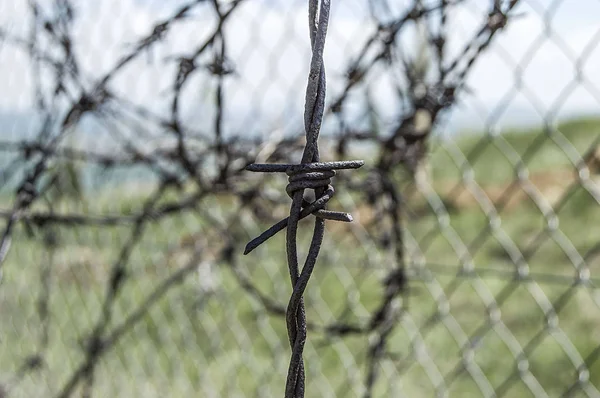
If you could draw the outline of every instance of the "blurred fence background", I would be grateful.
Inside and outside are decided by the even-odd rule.
[[[245,172],[248,163],[298,163],[304,146],[303,105],[310,58],[306,0],[107,0],[92,2],[69,0],[1,0],[0,5],[0,329],[0,397],[137,396],[267,397],[283,395],[290,354],[284,314],[291,293],[283,232],[244,257],[244,244],[290,212],[284,177]],[[331,208],[352,213],[354,223],[328,223],[323,248],[305,294],[308,336],[304,352],[307,396],[364,397],[478,396],[493,397],[600,397],[600,113],[600,47],[600,1],[333,0],[326,48],[327,104],[320,144],[322,161],[364,158],[361,170],[338,172]],[[306,253],[312,227],[307,220],[299,225],[300,254]]]

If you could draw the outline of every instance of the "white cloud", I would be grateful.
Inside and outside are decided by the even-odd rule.
[[[306,6],[305,1],[254,0],[244,3],[233,15],[226,29],[229,55],[236,65],[239,77],[227,79],[227,111],[236,117],[227,119],[246,126],[267,119],[274,123],[300,122],[309,58]],[[523,2],[527,15],[513,21],[475,66],[469,81],[479,107],[491,110],[515,84],[515,64],[521,63],[531,49],[536,50],[522,73],[524,86],[538,97],[542,108],[552,105],[565,86],[573,80],[573,62],[562,54],[560,47],[547,40],[544,31],[545,25],[538,12],[539,2],[532,0]],[[88,77],[97,78],[114,66],[118,59],[131,49],[127,46],[150,32],[155,23],[168,16],[182,3],[132,0],[102,0],[78,3],[79,19],[75,29],[76,48]],[[207,2],[189,19],[176,25],[165,42],[130,64],[114,81],[113,87],[128,98],[158,110],[167,110],[169,88],[176,70],[175,62],[165,63],[164,58],[169,55],[183,55],[199,45],[215,25],[214,12]],[[374,26],[368,23],[367,4],[364,0],[351,2],[334,2],[325,56],[327,67],[330,99],[339,86],[346,63],[356,52]],[[0,110],[23,110],[32,105],[32,82],[26,55],[6,44],[0,46]],[[561,7],[551,21],[565,45],[577,56],[596,33],[597,23],[584,9],[592,1],[581,0]],[[479,1],[471,0],[450,16],[451,52],[458,51],[479,25],[485,10]],[[185,93],[184,117],[196,120],[210,120],[211,86],[201,74],[190,81]],[[27,24],[13,21],[29,21],[25,0],[16,0],[1,6],[0,25],[16,34],[27,35]],[[564,110],[591,110],[597,108],[598,100],[584,89],[577,89],[566,101]],[[600,91],[600,76],[594,72],[600,68],[600,49],[595,49],[583,68],[587,86],[593,86]],[[396,106],[390,99],[391,85],[383,79],[378,84],[377,98],[390,109]],[[457,121],[475,117],[472,104],[457,113]],[[525,95],[516,96],[513,107],[532,109]],[[409,47],[410,39],[406,37],[402,44]],[[476,100],[465,97],[467,102]]]
[[[26,54],[19,52],[13,50],[8,43],[0,38],[0,94],[0,109],[5,107],[16,108],[25,108],[31,101],[30,78],[27,71],[28,61]],[[4,32],[23,36],[27,34],[26,28],[26,23],[22,23],[28,19],[27,3],[23,1],[13,1],[0,6],[0,26]]]
[[[558,112],[557,117],[577,113],[597,112],[600,98],[595,98],[585,89],[600,90],[600,75],[591,71],[600,69],[600,49],[596,48],[587,61],[583,70],[586,80],[584,84],[574,84],[577,59],[587,45],[599,41],[597,21],[589,16],[596,3],[589,0],[581,0],[561,6],[554,14],[542,14],[547,10],[548,2],[526,1],[514,13],[523,15],[514,19],[504,32],[500,34],[485,56],[478,60],[469,79],[469,86],[474,90],[474,97],[472,101],[484,106],[491,114],[508,97],[513,96],[505,119],[510,123],[510,117],[522,118],[526,114],[528,119],[540,121],[541,117],[536,113]],[[520,76],[524,90],[515,90]],[[464,24],[465,20],[457,19],[457,24]],[[472,111],[471,118],[478,111]],[[546,30],[551,27],[551,34]],[[473,20],[466,23],[472,25]]]

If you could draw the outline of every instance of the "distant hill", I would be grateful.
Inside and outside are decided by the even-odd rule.
[[[461,174],[460,165],[467,161],[475,174],[475,179],[480,182],[500,182],[515,178],[515,168],[522,164],[531,172],[569,168],[589,151],[597,148],[600,137],[600,117],[586,117],[567,120],[558,124],[555,129],[545,129],[540,127],[506,130],[496,137],[489,136],[481,132],[465,134],[455,140],[456,145],[449,145],[439,142],[435,145],[430,158],[432,172],[435,179],[457,179]]]

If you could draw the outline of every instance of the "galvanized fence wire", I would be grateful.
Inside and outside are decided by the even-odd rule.
[[[296,119],[289,122],[291,134],[260,126],[267,134],[250,135],[252,111],[237,125],[231,121],[251,105],[262,104],[270,89],[295,80],[289,62],[284,72],[254,63],[276,64],[296,51],[293,23],[275,40],[273,54],[256,56],[239,48],[261,49],[257,32],[267,25],[270,6],[283,21],[299,3],[267,2],[253,15],[257,2],[196,0],[163,7],[146,33],[127,43],[108,67],[85,62],[79,18],[84,6],[68,0],[22,2],[29,22],[15,34],[10,23],[0,26],[0,52],[10,48],[29,59],[36,133],[0,140],[0,215],[4,221],[0,245],[0,307],[10,321],[0,323],[0,396],[282,396],[512,396],[600,396],[599,281],[596,275],[600,246],[592,220],[597,220],[600,192],[594,173],[600,168],[599,136],[554,123],[577,87],[585,87],[599,103],[600,94],[583,69],[599,44],[597,31],[577,56],[552,30],[554,16],[569,5],[555,0],[547,7],[533,0],[490,1],[477,14],[477,25],[457,48],[453,40],[453,10],[482,6],[464,1],[365,1],[360,11],[370,23],[351,33],[342,13],[356,11],[347,2],[308,1],[310,48],[302,62],[309,65],[304,110],[304,139]],[[444,130],[449,117],[461,106],[480,106],[468,83],[477,65],[503,49],[493,45],[524,13],[538,18],[545,27],[518,64],[508,62],[516,80],[487,116],[484,135],[436,140],[433,133]],[[554,41],[574,65],[573,79],[548,107],[528,88],[524,71],[544,41]],[[516,95],[524,95],[541,115],[543,130],[519,136],[495,132],[499,120]],[[130,84],[154,67],[166,81],[152,105],[135,96]],[[330,73],[327,103],[325,93],[326,57],[358,37],[351,54]],[[372,100],[373,92],[400,109],[387,118]],[[421,39],[413,55],[402,37],[413,28]],[[285,254],[279,244],[261,245],[287,227]],[[315,215],[312,235],[299,228],[300,219]],[[85,145],[90,117],[101,132]],[[286,195],[272,172],[288,175]],[[338,191],[333,203],[343,211],[326,210],[333,197],[333,177]],[[298,258],[307,244],[307,257],[301,271]],[[428,162],[433,170],[427,179],[420,174]],[[253,20],[241,36],[238,23]],[[257,90],[250,101],[239,92]],[[282,98],[294,98],[296,92],[282,90]],[[255,179],[248,171],[268,173]],[[357,111],[357,97],[367,92]],[[579,121],[594,132],[597,125]],[[284,281],[291,278],[291,297]],[[562,182],[544,185],[549,177]]]

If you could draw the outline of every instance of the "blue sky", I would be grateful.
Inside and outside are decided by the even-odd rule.
[[[600,99],[600,48],[592,45],[600,40],[599,31],[600,0],[523,0],[516,12],[525,14],[513,22],[475,66],[468,82],[473,94],[463,97],[462,105],[451,114],[450,122],[453,127],[481,127],[489,120],[500,126],[539,122],[548,111],[558,118],[578,114],[597,113]],[[236,64],[240,76],[228,84],[228,110],[231,117],[231,130],[252,122],[273,125],[273,130],[301,120],[309,52],[305,0],[249,0],[234,16],[228,26],[229,55]],[[84,61],[82,67],[90,78],[97,77],[110,68],[127,49],[124,45],[148,33],[155,22],[167,16],[184,0],[100,0],[76,2],[81,18],[76,27],[76,48]],[[201,9],[188,21],[178,26],[168,38],[167,42],[152,54],[155,63],[148,63],[146,57],[133,64],[115,82],[116,89],[135,101],[158,110],[165,108],[165,93],[171,83],[174,66],[161,62],[165,56],[185,53],[200,42],[214,22],[210,8]],[[366,18],[367,0],[333,0],[333,10],[325,56],[331,95],[341,80],[342,68],[374,27]],[[32,103],[30,74],[26,56],[8,46],[0,44],[0,113],[27,112]],[[488,1],[469,0],[450,16],[450,51],[458,51],[476,28]],[[16,34],[27,34],[27,0],[0,0],[0,25]],[[209,120],[210,108],[202,105],[210,100],[212,86],[199,75],[186,93],[190,107],[183,113],[193,120]],[[371,80],[382,114],[395,112],[397,105],[392,98],[386,77],[375,74]],[[586,48],[592,49],[582,65],[583,82],[573,83],[577,59]],[[399,12],[410,1],[398,0],[392,12]],[[403,41],[409,52],[414,44],[408,35]],[[522,89],[514,90],[516,78],[522,81]],[[557,4],[556,11],[552,16],[543,14]],[[545,30],[549,25],[552,34]]]

